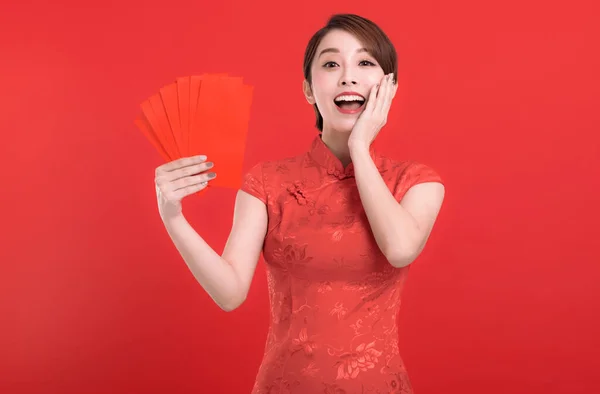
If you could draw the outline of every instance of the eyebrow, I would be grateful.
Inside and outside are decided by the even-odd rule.
[[[320,52],[318,57],[326,53],[340,53],[340,50],[337,48],[325,48]],[[365,48],[359,48],[357,51],[357,53],[368,52],[366,53],[370,52]]]

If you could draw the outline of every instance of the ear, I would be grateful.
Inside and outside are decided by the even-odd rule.
[[[316,102],[313,95],[310,85],[307,80],[304,80],[303,83],[303,91],[306,99],[309,104],[314,105]]]

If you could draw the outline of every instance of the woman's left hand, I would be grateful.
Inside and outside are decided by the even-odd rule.
[[[389,110],[397,89],[397,85],[394,81],[393,73],[383,77],[380,84],[373,86],[366,102],[366,107],[357,120],[350,135],[348,143],[349,147],[361,146],[368,149],[375,138],[381,129],[386,123]]]

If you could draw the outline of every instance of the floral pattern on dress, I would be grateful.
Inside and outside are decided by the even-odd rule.
[[[374,393],[412,394],[412,388],[398,348],[397,315],[400,307],[402,289],[409,267],[395,268],[389,264],[375,242],[357,190],[352,162],[345,168],[317,136],[307,152],[299,156],[256,164],[245,174],[242,190],[258,198],[266,204],[269,217],[267,234],[263,247],[269,295],[271,319],[263,359],[251,394],[295,394],[318,393],[331,394]],[[416,162],[391,160],[370,149],[371,157],[394,197],[399,201],[412,186],[424,182],[442,182],[435,170]]]

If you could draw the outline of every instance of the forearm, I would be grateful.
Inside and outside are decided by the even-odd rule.
[[[410,264],[418,253],[419,228],[417,223],[410,213],[397,202],[382,178],[366,147],[351,147],[350,151],[354,168],[355,177],[362,204],[378,247],[393,266],[400,267]]]
[[[242,302],[239,281],[233,267],[207,244],[192,227],[182,214],[174,218],[162,220],[166,229],[174,244],[195,278],[219,307],[227,311],[235,309]]]

